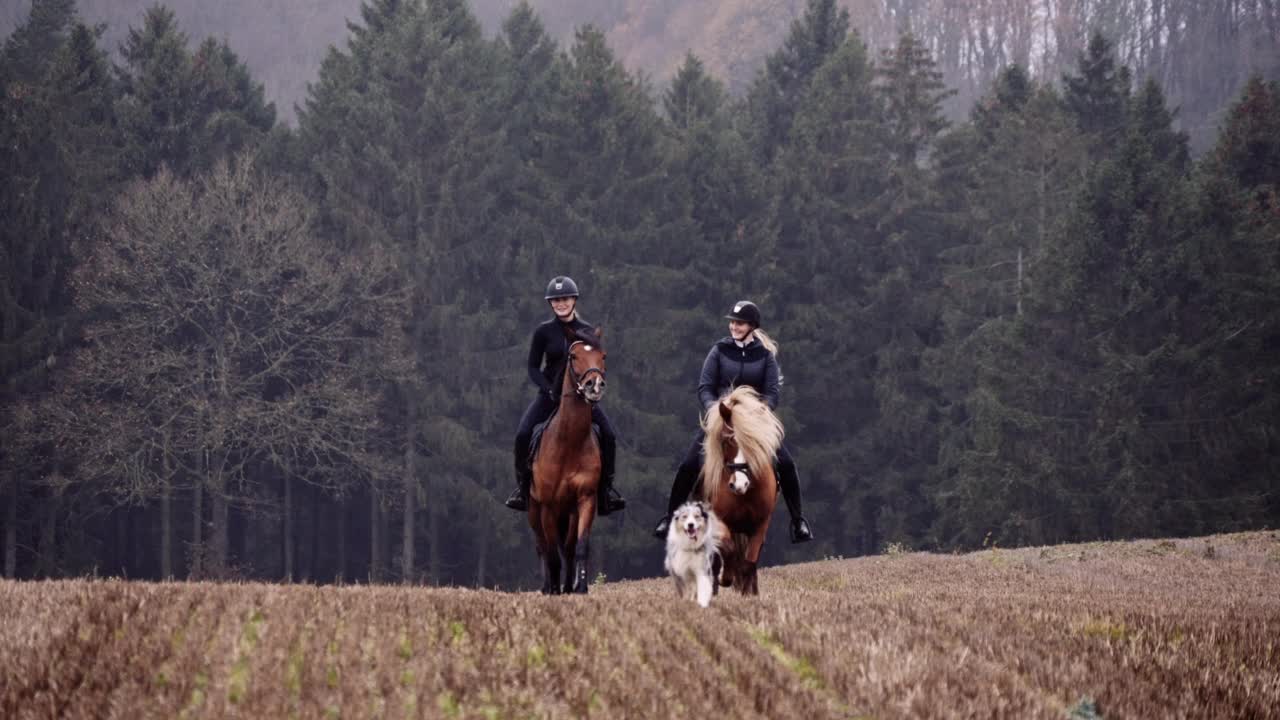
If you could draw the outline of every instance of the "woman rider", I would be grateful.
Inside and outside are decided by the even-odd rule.
[[[777,344],[760,329],[761,313],[757,306],[748,300],[736,304],[728,315],[730,335],[712,346],[703,364],[698,389],[698,395],[704,413],[726,393],[741,385],[749,385],[762,395],[771,409],[776,409],[780,394],[781,376],[776,358]],[[796,465],[785,444],[779,448],[776,464],[783,496],[791,516],[790,535],[793,544],[812,540],[812,533],[801,511],[801,498]],[[666,536],[672,514],[691,494],[700,471],[703,434],[700,429],[677,471],[670,496],[667,513],[654,529],[654,535],[661,538]]]
[[[549,418],[559,403],[569,344],[565,331],[591,333],[595,330],[578,316],[576,309],[579,291],[575,282],[567,276],[556,276],[548,285],[544,296],[555,316],[541,324],[534,330],[528,358],[528,376],[539,391],[523,415],[516,436],[514,454],[517,488],[504,503],[508,508],[526,512],[532,475],[529,454],[531,435],[535,426]],[[616,436],[609,420],[598,403],[592,406],[592,423],[598,425],[602,465],[597,512],[601,517],[625,508],[625,501],[612,487],[615,472]]]

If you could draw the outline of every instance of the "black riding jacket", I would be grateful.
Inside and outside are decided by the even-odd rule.
[[[703,364],[698,389],[698,396],[704,411],[717,401],[724,394],[741,385],[749,385],[759,392],[771,409],[776,409],[780,398],[780,371],[775,356],[755,338],[744,347],[739,347],[731,337],[725,337],[712,346]]]
[[[593,327],[576,316],[573,320],[566,323],[554,317],[540,324],[533,333],[528,359],[528,374],[531,381],[549,398],[558,403],[569,343],[564,331],[565,326],[576,333],[593,331]]]

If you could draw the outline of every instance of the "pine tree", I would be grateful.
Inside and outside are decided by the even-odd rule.
[[[696,123],[711,120],[720,115],[726,101],[726,94],[722,83],[706,73],[705,66],[697,56],[689,52],[672,80],[671,85],[663,95],[662,102],[667,119],[677,130],[687,130]]]
[[[16,81],[31,84],[38,83],[66,39],[68,30],[76,20],[75,0],[33,0],[27,19],[15,29],[5,42],[0,67],[0,79],[7,83]]]
[[[275,106],[266,101],[263,85],[254,81],[248,68],[224,41],[207,38],[191,57],[197,116],[205,118],[193,141],[193,148],[202,169],[209,169],[216,159],[230,157],[245,149],[258,146],[275,124]]]
[[[872,491],[865,481],[876,450],[865,445],[866,431],[876,420],[871,369],[853,359],[873,355],[880,338],[866,331],[868,292],[879,270],[871,256],[880,234],[875,217],[888,180],[883,108],[874,86],[875,72],[864,43],[852,33],[817,72],[796,113],[789,144],[780,150],[776,164],[771,226],[776,246],[749,260],[760,264],[760,279],[767,279],[766,307],[776,307],[776,328],[783,349],[779,359],[788,380],[784,386],[784,417],[792,450],[807,473],[803,481],[814,526],[830,527],[830,542],[841,551],[878,551],[875,530],[867,528],[861,508]],[[832,505],[814,504],[813,497],[832,497]]]
[[[1043,364],[1033,348],[1022,348],[1024,325],[1019,322],[1031,288],[1030,279],[1074,206],[1086,165],[1081,137],[1052,87],[1035,84],[1016,66],[1001,73],[990,93],[975,106],[970,126],[950,135],[940,147],[938,184],[944,207],[945,246],[940,256],[943,344],[926,355],[931,380],[940,388],[941,440],[930,491],[937,515],[930,541],[943,546],[979,546],[988,531],[1001,542],[1050,542],[1062,537],[1051,499],[1056,476],[1041,471],[1049,453],[1036,437],[1057,432],[1059,427],[1024,410],[1035,406],[1043,377],[1026,377],[1018,362]]]
[[[757,269],[763,265],[756,242],[767,233],[766,222],[767,207],[763,177],[752,161],[745,139],[732,126],[726,93],[719,81],[707,74],[700,60],[690,53],[662,98],[668,118],[668,173],[672,182],[680,186],[671,194],[696,225],[702,251],[692,259],[692,276],[710,279],[727,275],[748,286],[758,283]],[[725,287],[704,292],[705,297],[735,297],[736,289]],[[717,306],[702,309],[713,314],[721,311]]]
[[[492,419],[476,407],[492,406],[500,389],[484,382],[476,367],[497,367],[495,338],[509,334],[514,319],[503,309],[511,300],[479,279],[501,274],[510,257],[497,224],[503,219],[498,183],[513,163],[504,146],[501,109],[505,94],[498,77],[499,59],[494,47],[482,41],[478,24],[458,2],[368,2],[362,7],[363,27],[355,27],[346,52],[332,51],[300,119],[302,140],[312,154],[333,241],[352,247],[383,247],[398,257],[402,283],[411,298],[411,314],[406,326],[416,358],[416,373],[395,388],[388,411],[397,418],[402,460],[397,496],[402,506],[400,577],[406,582],[417,581],[417,508],[426,494],[431,576],[440,579],[439,550],[448,516],[440,509],[458,501],[478,502],[480,488],[491,488],[502,452],[482,448],[480,441]]]
[[[1185,445],[1197,448],[1189,512],[1198,521],[1194,529],[1274,525],[1280,515],[1280,488],[1277,483],[1280,447],[1277,443],[1277,394],[1267,391],[1280,383],[1273,357],[1280,346],[1280,207],[1280,84],[1252,77],[1226,115],[1216,147],[1203,160],[1197,176],[1198,247],[1202,273],[1198,278],[1196,326],[1201,343],[1194,353],[1194,376],[1205,387],[1189,409]]]
[[[761,161],[766,164],[772,160],[780,147],[786,143],[796,110],[818,68],[843,44],[849,29],[849,13],[834,0],[808,0],[804,14],[793,23],[782,47],[766,58],[765,67],[752,83],[746,99],[746,120],[748,124],[744,133],[749,137]]]
[[[65,477],[55,471],[37,409],[68,347],[76,340],[70,273],[74,265],[73,244],[91,236],[96,212],[112,191],[114,175],[112,98],[113,88],[105,53],[97,47],[98,33],[77,21],[71,3],[35,2],[29,20],[6,41],[0,71],[0,169],[0,212],[6,220],[0,228],[0,383],[0,430],[11,440],[0,454],[0,485],[12,514],[6,521],[5,575],[17,573],[17,507],[38,478]],[[55,541],[54,525],[61,511],[61,481],[47,484],[39,544],[42,572],[51,572],[58,557],[55,548],[45,546]]]
[[[985,528],[1000,542],[1053,542],[1150,534],[1169,526],[1170,506],[1185,499],[1185,469],[1168,461],[1167,447],[1184,416],[1179,404],[1183,323],[1179,320],[1188,311],[1186,285],[1195,270],[1189,259],[1186,137],[1175,131],[1159,90],[1150,84],[1136,97],[1116,152],[1091,168],[1073,209],[1030,274],[1025,312],[986,331],[982,342],[966,345],[975,352],[979,376],[968,406],[973,418],[972,448],[951,455],[958,473],[970,479],[943,492],[948,507],[965,520],[968,543]]]
[[[1127,66],[1117,65],[1113,46],[1099,31],[1091,35],[1086,51],[1080,55],[1075,75],[1063,75],[1063,100],[1068,111],[1075,119],[1081,131],[1094,137],[1098,147],[1102,148],[1119,139],[1125,126],[1128,103],[1130,95],[1131,74]]]
[[[117,110],[125,140],[126,172],[150,178],[162,165],[183,176],[211,168],[218,159],[241,150],[257,146],[274,125],[275,107],[265,102],[263,87],[252,80],[247,68],[224,42],[208,39],[193,54],[188,48],[188,37],[179,28],[173,12],[160,4],[148,10],[139,29],[131,27],[121,50],[124,62],[119,71],[122,93]]]

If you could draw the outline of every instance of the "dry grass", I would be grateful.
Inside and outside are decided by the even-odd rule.
[[[333,717],[716,717],[755,718],[959,717],[1280,718],[1280,534],[1259,532],[1173,541],[1142,541],[979,552],[956,556],[904,553],[765,569],[758,600],[723,593],[707,611],[677,599],[665,579],[604,585],[585,598],[449,589],[87,582],[0,583],[0,718]]]

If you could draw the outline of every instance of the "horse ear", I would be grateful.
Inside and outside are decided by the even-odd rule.
[[[604,331],[603,327],[595,327],[594,334],[596,338],[596,345],[602,345],[603,343]]]
[[[724,422],[731,425],[732,419],[732,409],[726,402],[722,401],[719,404],[719,413]]]

